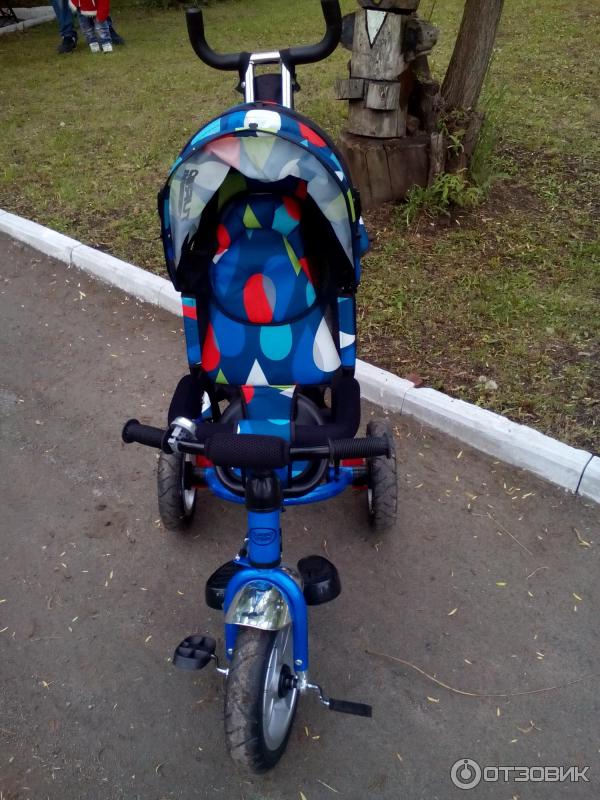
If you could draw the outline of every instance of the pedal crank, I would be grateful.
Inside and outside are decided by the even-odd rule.
[[[325,695],[321,686],[304,681],[300,681],[297,676],[285,676],[286,688],[299,688],[301,692],[312,691],[318,694],[320,703],[328,708],[329,710],[363,717],[372,718],[372,706],[367,704],[360,703],[333,698]]]

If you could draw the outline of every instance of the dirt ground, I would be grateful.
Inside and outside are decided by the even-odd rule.
[[[404,418],[396,420],[401,506],[397,531],[377,541],[366,526],[365,495],[348,493],[326,505],[290,510],[284,518],[284,556],[290,563],[309,553],[328,554],[340,571],[343,589],[335,603],[311,611],[311,674],[331,695],[373,704],[372,721],[330,713],[310,697],[302,699],[287,754],[276,770],[260,778],[239,773],[226,756],[222,726],[223,681],[215,672],[180,673],[168,663],[175,645],[190,632],[211,632],[222,646],[222,619],[203,605],[204,582],[211,572],[237,550],[244,530],[243,510],[205,496],[190,535],[178,538],[159,527],[155,488],[155,452],[120,443],[120,428],[129,416],[162,425],[172,389],[186,367],[179,320],[130,299],[0,235],[0,364],[2,550],[0,556],[0,796],[4,800],[153,800],[207,798],[230,800],[438,799],[466,797],[505,800],[598,798],[600,782],[599,689],[600,509]],[[460,758],[472,758],[483,765],[588,765],[589,784],[486,783],[467,793],[451,785],[450,768]]]

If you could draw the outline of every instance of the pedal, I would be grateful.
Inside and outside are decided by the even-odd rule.
[[[365,704],[341,700],[333,698],[329,698],[328,707],[331,711],[335,711],[348,714],[371,718],[372,716],[372,706]]]
[[[306,683],[303,688],[317,693],[321,704],[327,707],[329,710],[359,716],[370,718],[372,717],[372,706],[365,704],[331,698],[324,694],[322,687],[318,684]]]
[[[336,598],[341,592],[341,584],[337,568],[326,558],[317,555],[313,555],[301,559],[298,563],[298,568],[303,580],[303,591],[307,605],[316,606],[330,601]]]
[[[211,608],[218,610],[222,610],[227,586],[232,577],[245,567],[234,561],[229,561],[221,566],[211,575],[207,581],[205,589],[205,598],[207,605]]]
[[[198,670],[202,669],[213,660],[216,648],[216,641],[212,638],[207,636],[193,635],[184,639],[176,649],[173,658],[173,663],[176,667],[188,670]]]

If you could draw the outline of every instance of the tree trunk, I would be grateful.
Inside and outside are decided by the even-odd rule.
[[[442,93],[447,109],[472,109],[476,106],[490,62],[498,26],[502,12],[504,0],[466,0],[463,16],[457,40],[442,87]]]

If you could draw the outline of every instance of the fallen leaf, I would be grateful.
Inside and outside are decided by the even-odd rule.
[[[457,613],[458,607],[457,607],[453,609],[448,613],[448,616],[452,616]]]
[[[591,547],[591,543],[583,539],[581,535],[577,529],[573,528],[574,531],[578,540],[578,543],[582,546],[589,548]]]
[[[433,703],[438,703],[440,702],[438,698],[430,697],[432,696],[427,696],[427,700]]]
[[[333,787],[323,781],[322,781],[319,779],[317,779],[317,781],[327,788],[333,792],[337,794],[339,794],[339,791]]]

